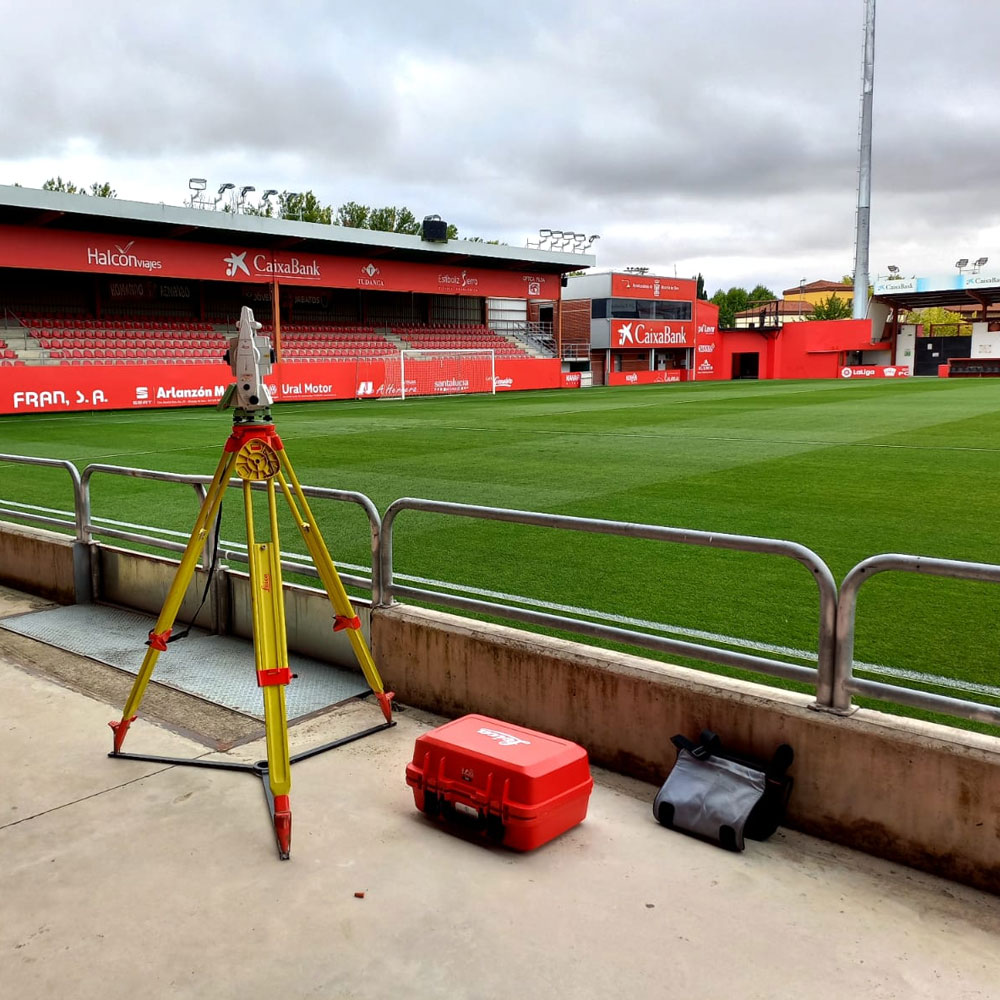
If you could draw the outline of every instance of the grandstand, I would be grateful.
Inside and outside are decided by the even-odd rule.
[[[8,311],[5,333],[12,343],[0,338],[0,361],[7,365],[70,365],[187,364],[222,361],[232,328],[226,324],[172,318],[100,319],[75,315],[21,315]],[[312,324],[284,324],[280,331],[280,359],[289,363],[343,361],[394,356],[402,350],[492,350],[497,358],[526,359],[545,356],[536,345],[520,340],[515,334],[497,334],[484,325],[434,325],[385,327],[357,324]],[[274,323],[262,323],[264,332],[274,337]]]
[[[100,369],[101,383],[74,386],[90,401],[98,390],[107,398],[107,367],[117,369],[113,380],[127,396],[126,380],[186,388],[176,381],[179,365],[193,366],[181,380],[215,380],[242,306],[250,305],[276,351],[276,381],[295,385],[297,368],[330,389],[330,399],[348,393],[380,396],[401,390],[394,375],[402,351],[491,352],[498,366],[493,375],[501,388],[543,388],[561,385],[561,366],[549,328],[528,320],[528,301],[558,299],[562,274],[594,262],[587,255],[448,241],[443,244],[411,236],[77,196],[18,188],[0,188],[0,365],[24,367],[29,388],[54,388],[38,382],[64,366]],[[493,391],[459,373],[424,380],[439,393],[455,382],[468,391]]]

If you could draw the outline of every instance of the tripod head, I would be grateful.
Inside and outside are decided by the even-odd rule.
[[[229,338],[229,348],[225,354],[225,360],[229,363],[237,381],[229,386],[218,405],[219,410],[234,408],[233,424],[258,422],[271,423],[270,407],[273,401],[269,387],[264,383],[263,376],[271,373],[274,354],[269,337],[256,335],[263,326],[255,320],[251,308],[244,306],[241,310],[237,333]]]

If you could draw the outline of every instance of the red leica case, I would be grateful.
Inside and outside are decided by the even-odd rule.
[[[593,784],[586,751],[576,743],[481,715],[467,715],[422,735],[416,740],[413,759],[406,769],[406,783],[412,787],[416,806],[431,818],[474,827],[490,839],[516,850],[533,850],[584,820]]]

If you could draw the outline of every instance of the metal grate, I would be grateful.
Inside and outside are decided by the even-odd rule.
[[[143,658],[146,638],[156,619],[152,616],[102,605],[74,605],[9,617],[0,621],[1,628],[136,674]],[[262,699],[256,680],[252,643],[246,640],[210,634],[194,628],[188,637],[172,644],[160,655],[152,679],[156,681],[258,719],[263,719]],[[285,691],[289,721],[369,692],[363,675],[291,653],[289,663],[296,677]]]

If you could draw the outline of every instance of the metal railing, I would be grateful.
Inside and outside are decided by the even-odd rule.
[[[639,646],[648,649],[757,672],[817,686],[817,701],[827,705],[835,650],[837,591],[832,573],[820,557],[803,545],[783,540],[698,531],[627,522],[603,520],[410,498],[395,500],[387,509],[382,521],[381,567],[383,604],[390,604],[396,595],[589,636]],[[408,586],[395,584],[393,576],[393,531],[396,517],[404,510],[418,511],[535,526],[783,556],[801,562],[813,575],[819,591],[818,670],[764,657],[690,643],[573,618]]]
[[[82,508],[81,539],[89,544],[94,534],[140,544],[149,544],[173,551],[183,551],[187,544],[94,522],[91,512],[90,482],[93,475],[99,473],[141,479],[192,485],[203,502],[205,495],[205,486],[211,483],[212,476],[189,475],[102,464],[94,464],[86,467],[82,475],[80,496]],[[375,504],[365,495],[358,492],[308,486],[302,486],[303,493],[309,498],[326,499],[356,504],[362,508],[368,517],[371,536],[372,567],[370,576],[365,577],[339,572],[343,583],[371,590],[373,603],[378,604],[382,600],[378,570],[380,552],[381,520]],[[319,574],[306,555],[299,557],[302,561],[288,558],[289,554],[283,550],[282,569],[319,580]],[[247,564],[246,546],[234,547],[236,543],[220,541],[219,556],[229,561]],[[242,479],[231,479],[227,485],[229,489],[242,489]],[[258,491],[266,490],[265,482],[253,482],[251,488]]]
[[[31,466],[38,466],[64,469],[69,474],[73,489],[74,503],[75,537],[77,541],[83,541],[83,500],[81,476],[75,464],[67,460],[51,459],[0,453],[0,461]],[[33,512],[21,506],[13,508],[13,502],[0,496],[0,515],[15,516],[31,524],[62,528],[66,527],[66,520],[51,517]]]
[[[901,554],[883,554],[870,557],[857,564],[846,576],[842,585],[838,604],[836,638],[836,653],[830,706],[835,712],[846,713],[852,710],[851,698],[853,693],[929,711],[939,712],[981,722],[1000,724],[1000,707],[855,677],[853,673],[853,660],[858,592],[865,581],[882,572],[899,571],[985,582],[1000,582],[1000,566],[989,564],[941,559]]]
[[[83,491],[81,476],[74,463],[67,460],[51,459],[0,453],[0,461],[30,466],[37,466],[63,469],[70,477],[73,489],[74,509],[73,575],[74,579],[74,592],[86,603],[92,599],[89,550],[83,539],[84,512]],[[29,523],[49,527],[66,528],[66,521],[28,510],[23,504],[16,509],[4,505],[13,503],[0,497],[0,514],[13,515]]]
[[[604,520],[412,498],[396,499],[381,518],[372,500],[359,492],[303,486],[306,497],[358,504],[369,520],[372,560],[370,576],[340,573],[343,582],[371,592],[373,606],[387,606],[400,597],[644,648],[697,660],[761,673],[815,686],[817,708],[843,715],[851,714],[853,694],[990,724],[1000,724],[1000,707],[855,676],[853,663],[858,592],[865,581],[880,572],[901,571],[1000,584],[1000,566],[900,554],[877,555],[859,562],[845,577],[839,593],[827,564],[809,548],[786,540],[708,532],[629,522]],[[404,511],[413,511],[770,555],[793,559],[809,569],[818,587],[818,648],[816,668],[522,607],[397,583],[394,577],[393,544],[396,517]],[[71,461],[0,453],[0,462],[61,469],[69,475],[73,492],[72,524],[68,512],[30,506],[0,497],[0,514],[34,525],[73,531],[74,582],[79,601],[91,600],[90,552],[97,536],[178,552],[186,548],[182,533],[149,527],[124,525],[93,516],[90,486],[94,475],[111,475],[191,486],[201,503],[212,477],[100,464],[88,465],[81,474]],[[283,570],[318,579],[308,556],[284,552]],[[220,556],[232,562],[247,563],[245,543],[220,542]],[[242,480],[232,479],[229,488],[241,488]],[[254,483],[253,489],[264,490],[264,483]],[[932,677],[923,682],[933,687]]]

